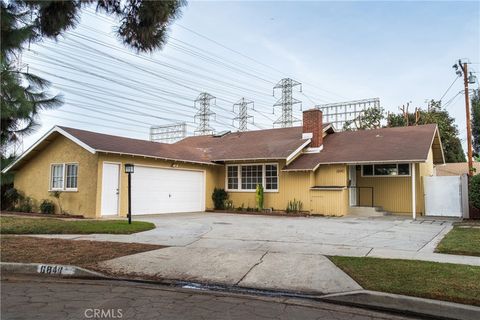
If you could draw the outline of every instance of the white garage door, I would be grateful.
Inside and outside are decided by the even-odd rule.
[[[135,171],[132,175],[132,215],[149,214],[171,213],[186,212],[196,212],[204,210],[204,199],[205,195],[204,188],[204,173],[199,171],[193,171],[173,169],[166,169],[149,167],[135,166]]]

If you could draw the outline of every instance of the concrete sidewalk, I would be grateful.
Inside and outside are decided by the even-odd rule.
[[[172,247],[163,249],[155,250],[118,258],[101,263],[101,267],[116,273],[142,276],[173,280],[177,280],[261,289],[316,294],[323,294],[344,292],[362,289],[357,283],[337,267],[327,258],[321,255],[314,255],[289,253],[272,253],[264,251],[211,249],[207,248]]]

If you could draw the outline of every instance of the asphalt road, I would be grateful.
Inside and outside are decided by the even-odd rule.
[[[244,320],[265,319],[346,319],[350,320],[371,319],[413,319],[385,313],[301,299],[264,297],[188,289],[121,281],[78,280],[49,278],[3,274],[1,284],[1,319],[46,319],[50,320],[83,319],[183,319],[240,319]]]

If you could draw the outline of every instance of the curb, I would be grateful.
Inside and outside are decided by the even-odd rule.
[[[437,300],[414,297],[366,290],[361,290],[344,293],[330,294],[317,298],[322,301],[343,304],[353,306],[366,307],[372,309],[422,316],[432,317],[436,319],[449,319],[472,320],[480,319],[480,307],[473,306],[456,303]]]
[[[94,279],[128,281],[175,286],[183,288],[199,289],[232,293],[249,294],[264,296],[281,296],[291,299],[304,299],[364,308],[395,313],[426,317],[436,319],[453,320],[475,320],[480,319],[480,307],[473,306],[450,302],[366,290],[361,290],[323,295],[314,295],[288,292],[264,290],[234,286],[228,286],[209,284],[192,283],[183,281],[163,279],[163,281],[139,279],[111,277],[79,267],[67,265],[29,263],[15,263],[1,262],[0,267],[2,273],[6,272],[22,274],[33,274],[39,276],[90,279]]]
[[[68,265],[50,264],[28,263],[20,263],[0,262],[0,269],[2,273],[6,272],[24,274],[30,274],[48,276],[53,276],[71,278],[98,279],[111,279],[111,278],[99,273],[82,268],[74,266]]]

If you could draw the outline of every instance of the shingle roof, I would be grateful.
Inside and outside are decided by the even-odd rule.
[[[211,163],[209,155],[201,149],[187,147],[179,145],[153,142],[145,140],[128,138],[77,129],[59,126],[59,128],[63,130],[97,151],[137,155],[184,161],[193,162],[198,162]]]
[[[285,159],[309,140],[307,139],[302,139],[302,127],[291,127],[289,128],[283,128],[230,133],[220,137],[210,136],[198,136],[186,138],[174,144],[176,146],[182,146],[192,148],[203,148],[209,153],[212,161],[244,160],[253,159]]]
[[[437,130],[435,124],[406,127],[387,128],[368,130],[350,131],[338,132],[327,135],[324,139],[323,144],[323,149],[318,153],[304,153],[283,169],[285,170],[312,170],[321,164],[346,163],[393,162],[405,161],[408,162],[423,162],[427,159],[430,148]]]

